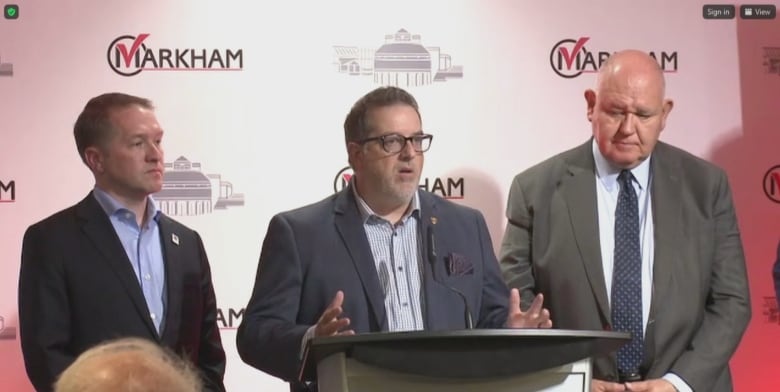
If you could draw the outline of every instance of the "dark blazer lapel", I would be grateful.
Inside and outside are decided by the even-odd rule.
[[[180,244],[181,239],[178,233],[173,232],[170,220],[171,219],[161,213],[158,223],[163,255],[165,266],[165,272],[166,290],[167,298],[165,306],[165,313],[164,324],[161,329],[162,331],[162,339],[171,344],[175,343],[178,339],[178,335],[181,316],[183,284],[182,279],[184,275],[182,264],[184,260],[180,246],[198,246],[195,244]]]
[[[586,273],[590,285],[602,314],[602,319],[607,321],[611,320],[603,269],[600,245],[595,174],[595,164],[591,150],[592,140],[572,151],[572,155],[567,158],[567,172],[559,187],[567,206],[576,242]]]
[[[335,215],[334,219],[336,228],[349,254],[360,277],[363,288],[371,307],[378,326],[384,331],[388,329],[383,294],[370,247],[363,226],[362,220],[356,202],[351,184],[337,195],[334,208]]]
[[[114,272],[117,278],[124,287],[136,309],[153,336],[157,336],[156,330],[151,320],[146,302],[134,271],[118,237],[109,219],[91,192],[76,207],[78,216],[83,222],[82,230],[105,259]]]
[[[682,201],[680,181],[678,174],[682,170],[677,159],[666,147],[663,143],[659,142],[655,147],[651,160],[651,171],[652,177],[651,190],[654,230],[654,252],[652,294],[649,321],[655,320],[657,312],[674,299],[664,297],[671,282],[673,268],[678,259],[678,252],[686,247],[682,224],[680,220],[682,216]],[[648,334],[652,334],[655,326],[649,323],[647,328]]]

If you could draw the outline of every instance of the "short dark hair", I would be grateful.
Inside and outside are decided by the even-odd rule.
[[[110,116],[112,111],[134,105],[140,106],[146,109],[154,109],[152,102],[148,99],[121,93],[106,93],[90,99],[78,117],[74,125],[74,136],[78,152],[83,162],[86,164],[86,159],[84,153],[86,149],[91,146],[100,145],[106,142],[111,135],[116,131],[110,120]]]
[[[370,134],[371,130],[371,124],[369,124],[369,114],[373,109],[400,104],[404,104],[412,107],[417,112],[418,118],[421,118],[419,111],[418,105],[414,97],[406,91],[400,88],[391,86],[377,88],[363,96],[353,105],[344,122],[345,140],[346,143],[357,141],[367,138]]]

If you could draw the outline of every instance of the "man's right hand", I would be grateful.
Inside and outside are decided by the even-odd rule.
[[[315,327],[314,337],[342,335],[354,335],[355,333],[353,329],[343,330],[351,324],[349,318],[345,317],[340,317],[343,312],[342,306],[344,298],[343,292],[339,290],[329,305],[320,317]]]
[[[591,392],[618,392],[627,390],[625,384],[611,382],[594,379],[592,379],[591,384]]]

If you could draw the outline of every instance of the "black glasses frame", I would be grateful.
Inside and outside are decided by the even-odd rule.
[[[390,153],[397,153],[403,150],[406,146],[406,144],[410,142],[415,151],[422,153],[428,151],[432,143],[433,135],[429,134],[418,134],[406,137],[396,133],[392,133],[379,136],[363,139],[357,142],[362,145],[369,142],[378,141],[385,152]],[[399,150],[396,151],[388,149],[385,139],[389,137],[398,137],[403,139],[404,141]],[[429,141],[427,147],[418,149],[415,145],[415,141],[418,141],[421,146],[427,141]]]

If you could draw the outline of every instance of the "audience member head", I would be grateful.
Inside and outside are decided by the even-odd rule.
[[[122,338],[96,346],[82,353],[60,376],[55,385],[55,392],[194,392],[202,390],[201,382],[194,368],[187,362],[166,349],[149,341],[138,338]]]

